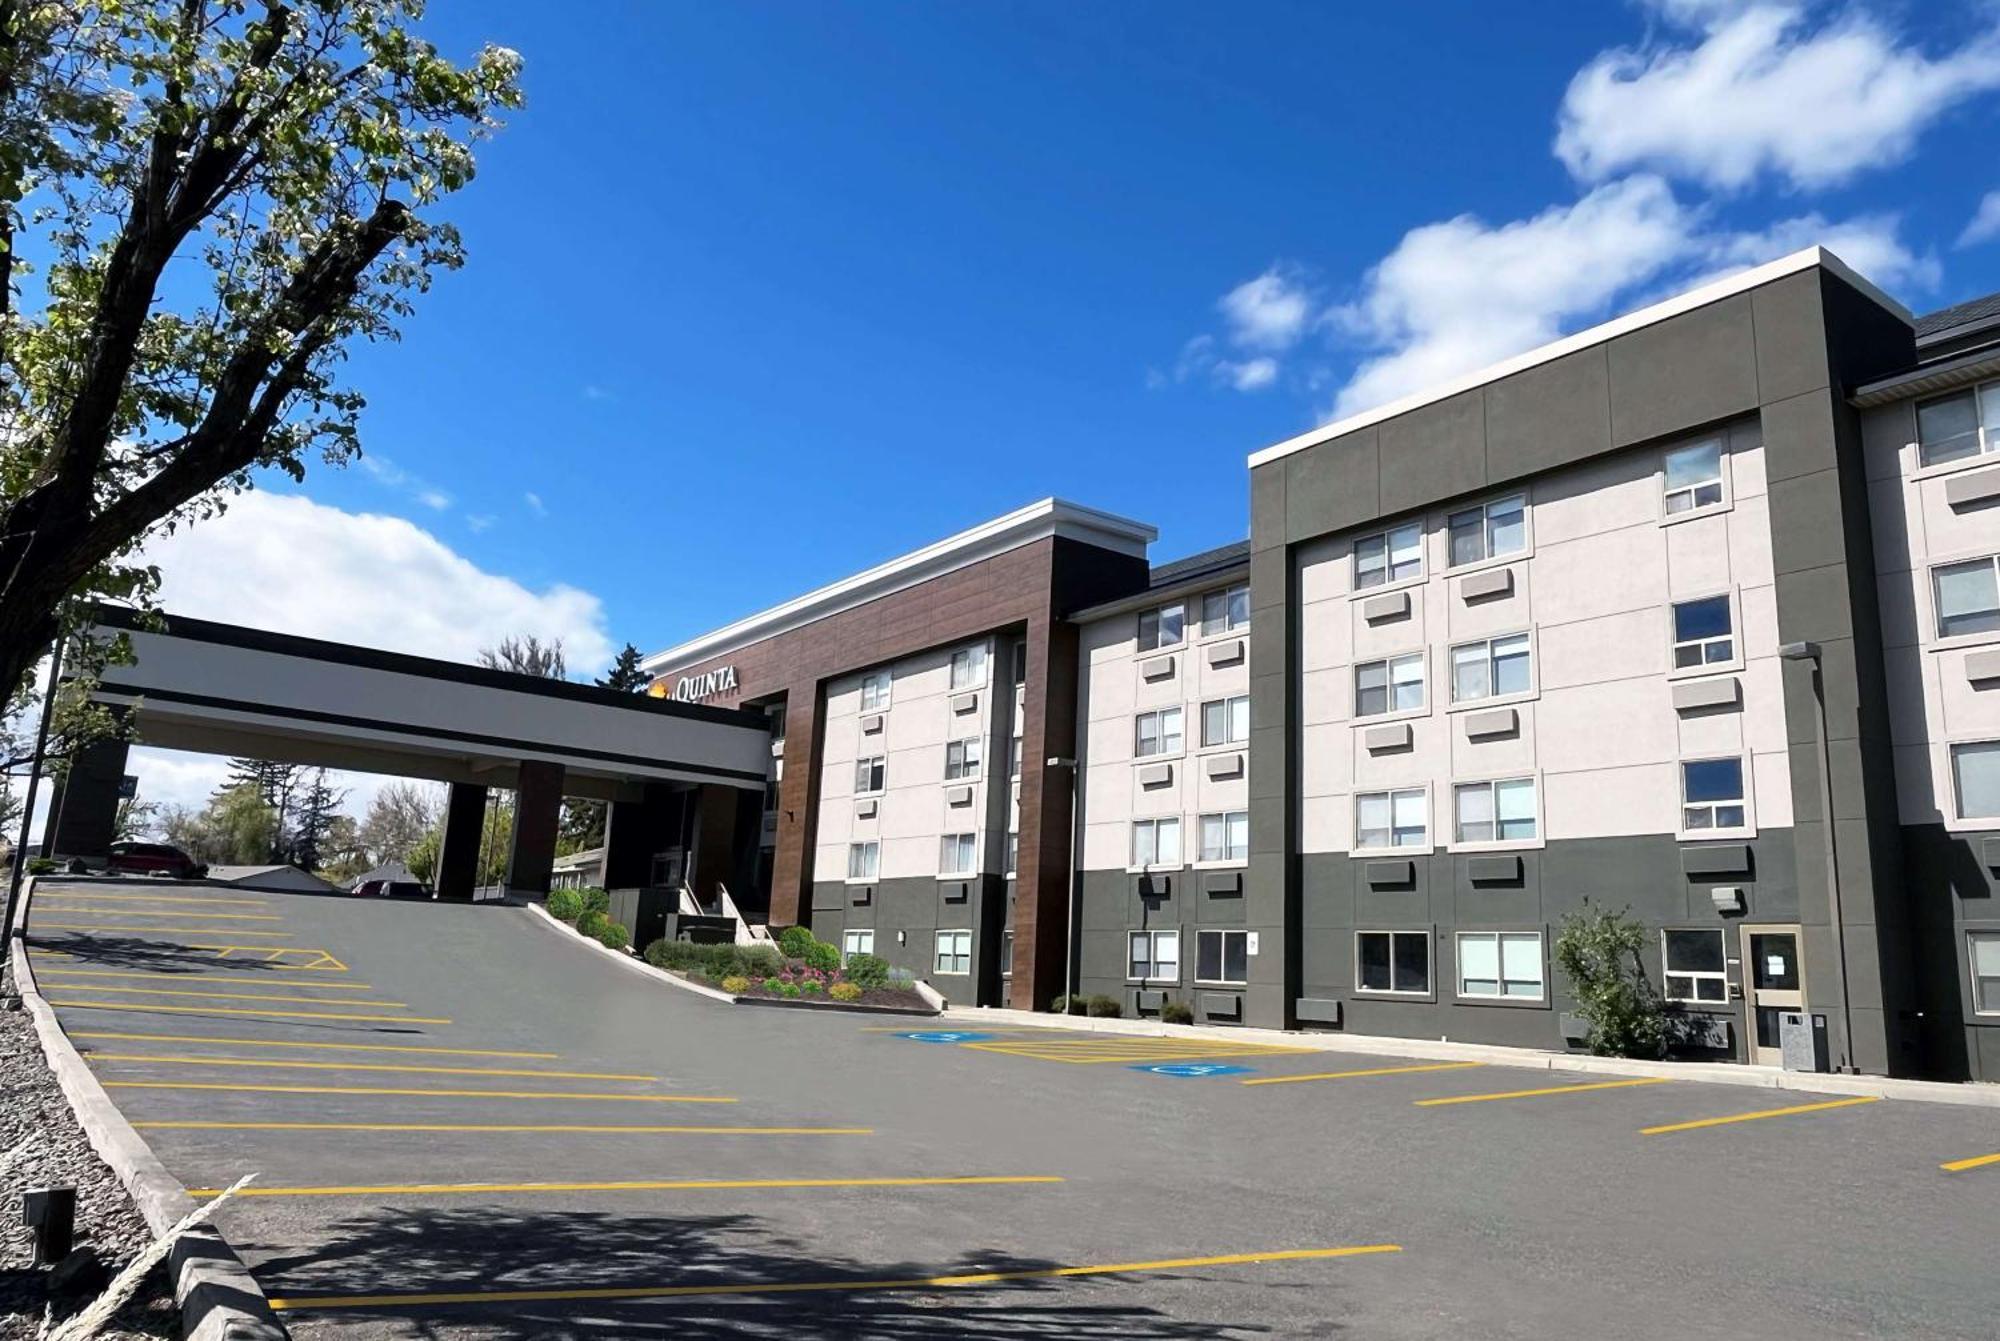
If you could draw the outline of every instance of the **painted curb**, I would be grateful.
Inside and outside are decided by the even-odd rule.
[[[996,1024],[1055,1030],[1076,1030],[1144,1037],[1166,1037],[1237,1043],[1256,1042],[1323,1052],[1432,1060],[1459,1060],[1557,1072],[1646,1077],[1825,1094],[1858,1095],[1961,1106],[2000,1108],[2000,1085],[1925,1081],[1885,1077],[1796,1072],[1732,1063],[1644,1061],[1425,1039],[1287,1031],[1240,1027],[1169,1026],[1150,1021],[1061,1016],[1002,1008],[962,1008],[946,1012],[947,1018],[970,1027],[992,1027]]]
[[[119,1178],[155,1236],[161,1235],[198,1205],[118,1110],[61,1027],[53,1009],[37,991],[25,941],[15,937],[11,959],[17,988],[33,1019],[47,1061],[94,1150]],[[285,1341],[290,1335],[271,1310],[263,1291],[226,1238],[212,1224],[202,1224],[181,1237],[167,1264],[181,1312],[183,1337],[191,1341]]]

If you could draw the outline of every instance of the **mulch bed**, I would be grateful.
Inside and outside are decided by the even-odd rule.
[[[0,1172],[0,1341],[35,1337],[51,1301],[57,1321],[86,1305],[106,1281],[152,1240],[151,1233],[114,1173],[96,1156],[46,1062],[30,1015],[14,994],[11,980],[0,993],[0,1159],[29,1141]],[[51,1300],[47,1288],[50,1269],[33,1267],[32,1239],[19,1220],[20,1193],[30,1188],[69,1186],[77,1189],[76,1247],[93,1249],[106,1268],[79,1293]],[[156,1268],[137,1296],[99,1336],[109,1338],[171,1338],[179,1336],[179,1316],[162,1268]]]

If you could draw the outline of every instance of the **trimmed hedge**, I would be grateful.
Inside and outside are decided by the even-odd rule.
[[[1122,1008],[1119,1001],[1107,995],[1092,995],[1088,1000],[1086,1011],[1088,1016],[1102,1018],[1119,1018],[1122,1014]]]
[[[778,938],[778,947],[785,957],[791,959],[805,959],[811,948],[818,943],[809,928],[798,926],[784,928]]]
[[[621,923],[605,920],[596,933],[596,937],[600,943],[609,948],[622,951],[628,948],[631,943],[631,934]]]
[[[576,891],[586,911],[595,911],[609,915],[609,894],[605,889],[593,887],[583,887]]]
[[[657,967],[682,972],[699,972],[715,980],[733,976],[756,979],[774,976],[783,969],[784,957],[768,947],[702,944],[661,939],[649,944],[644,951],[645,961]]]
[[[1160,1016],[1163,1023],[1181,1025],[1191,1025],[1194,1021],[1193,1009],[1185,1003],[1177,1001],[1168,1001],[1161,1007]]]
[[[563,888],[550,891],[545,908],[550,916],[565,922],[575,922],[586,908],[579,892],[573,889]]]
[[[848,957],[845,973],[846,979],[863,990],[886,987],[890,980],[890,966],[885,959],[870,953],[855,953]]]
[[[863,993],[863,988],[853,981],[834,983],[828,990],[829,997],[834,1000],[845,1003],[859,1000]]]
[[[598,937],[605,926],[610,925],[609,919],[604,912],[596,909],[586,908],[575,921],[576,929],[585,936]]]

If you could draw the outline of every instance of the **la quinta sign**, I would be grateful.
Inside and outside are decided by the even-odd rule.
[[[738,685],[736,670],[732,664],[694,675],[681,677],[676,681],[671,697],[676,701],[692,703],[701,702],[721,694],[736,692]]]

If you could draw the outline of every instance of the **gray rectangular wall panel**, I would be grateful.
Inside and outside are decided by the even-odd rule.
[[[1281,463],[1287,468],[1284,540],[1295,542],[1360,524],[1381,515],[1380,490],[1380,464],[1377,429],[1370,427],[1295,453]]]
[[[1389,419],[1379,427],[1380,484],[1379,509],[1387,516],[1427,506],[1440,498],[1475,492],[1487,486],[1483,390],[1475,389]]]
[[[1497,484],[1586,459],[1611,449],[1608,363],[1604,347],[1580,351],[1491,384],[1486,388],[1487,466],[1490,481]]]
[[[1751,295],[1756,341],[1756,364],[1761,398],[1767,403],[1830,387],[1830,373],[1821,287],[1817,271],[1805,271],[1755,289]]]
[[[1740,294],[1613,339],[1608,346],[1613,446],[1624,446],[1659,438],[1755,410],[1759,402],[1750,296]]]

